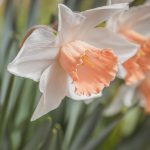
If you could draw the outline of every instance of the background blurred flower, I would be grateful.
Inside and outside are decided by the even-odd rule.
[[[126,82],[127,84],[131,84],[135,83],[144,78],[146,73],[149,72],[150,68],[150,63],[149,59],[150,53],[150,39],[149,41],[150,34],[149,30],[150,18],[150,14],[149,9],[150,11],[150,5],[143,5],[145,6],[140,6],[132,8],[126,12],[119,14],[115,15],[113,18],[108,21],[108,26],[109,28],[113,28],[115,32],[116,32],[131,42],[135,43],[135,44],[139,45],[139,47],[136,55],[131,58],[126,62],[123,65],[124,68],[126,72],[125,77]]]
[[[132,106],[136,103],[137,103],[141,106],[145,108],[144,109],[146,113],[150,113],[150,95],[149,91],[150,87],[150,78],[149,74],[147,75],[146,75],[145,79],[144,79],[138,83],[139,84],[133,86],[132,84],[131,86],[123,85],[121,86],[113,101],[105,110],[104,113],[106,116],[110,116],[114,115],[118,113],[122,110],[123,107],[127,107],[128,108]]]
[[[104,111],[104,115],[108,116],[112,116],[115,115],[121,111],[123,107],[127,107],[128,108],[132,106],[133,106],[134,102],[135,99],[137,99],[137,97],[135,98],[136,94],[136,86],[132,86],[122,85],[117,92],[116,96],[115,97],[111,103],[109,105]]]

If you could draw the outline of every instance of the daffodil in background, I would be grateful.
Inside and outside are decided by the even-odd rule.
[[[140,82],[138,81],[144,79],[146,74],[150,71],[150,62],[149,58],[150,54],[150,31],[149,27],[150,21],[150,14],[149,9],[150,11],[150,6],[149,4],[145,4],[145,5],[130,8],[128,11],[118,14],[116,14],[113,18],[109,20],[107,26],[112,29],[113,28],[115,32],[119,34],[122,38],[123,37],[131,42],[132,42],[138,45],[138,47],[136,55],[131,58],[123,64],[124,72],[125,72],[124,77],[125,75],[126,84],[132,84]]]
[[[117,95],[116,95],[114,100],[110,105],[104,112],[106,115],[110,115],[115,114],[119,112],[123,106],[131,107],[137,101],[140,105],[144,106],[145,112],[150,112],[150,97],[149,93],[150,85],[150,31],[149,27],[150,23],[150,7],[149,3],[145,3],[147,4],[141,6],[130,8],[130,10],[124,12],[116,15],[108,21],[108,28],[113,28],[115,32],[126,39],[127,39],[131,42],[136,43],[139,47],[137,52],[135,56],[131,57],[129,60],[124,63],[123,64],[123,75],[125,79],[125,84],[127,85],[122,85],[122,86],[119,90]]]
[[[145,113],[148,114],[150,113],[150,91],[149,93],[150,85],[150,76],[148,73],[145,78],[137,84],[135,85],[122,85],[118,91],[118,92],[115,97],[113,101],[104,111],[104,115],[109,116],[115,115],[116,114],[120,112],[123,107],[129,108],[133,106],[134,104],[138,104],[139,106],[144,108]]]

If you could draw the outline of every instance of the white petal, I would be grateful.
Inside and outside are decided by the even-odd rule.
[[[135,1],[133,0],[111,0],[112,5],[113,4],[122,3],[129,3]]]
[[[80,37],[80,39],[98,48],[108,48],[112,49],[117,56],[118,56],[120,64],[124,62],[131,57],[136,53],[138,49],[137,45],[134,44],[128,41],[117,34],[114,33],[108,29],[103,29],[95,28],[89,31],[87,36],[85,37]]]
[[[126,90],[126,94],[125,94],[123,102],[124,106],[129,107],[131,107],[134,101],[136,88],[136,85],[132,85],[134,86],[127,86]]]
[[[95,27],[97,24],[106,20],[114,14],[128,8],[128,6],[129,5],[121,3],[123,4],[117,4],[108,6],[100,7],[81,12],[81,13],[72,12],[68,7],[62,4],[59,4],[59,26],[58,28],[60,41],[65,43],[71,41],[75,39],[77,39],[78,35],[83,34],[86,36],[87,31],[91,28]]]
[[[145,4],[150,4],[150,0],[146,0]]]
[[[109,29],[110,28],[114,28],[115,25],[116,30],[120,29],[121,28],[128,28],[136,31],[141,34],[146,36],[150,36],[150,32],[149,28],[150,22],[150,4],[146,4],[148,5],[137,6],[139,7],[133,7],[126,12],[125,12],[121,14],[119,14],[115,16],[111,19],[108,22]]]
[[[47,88],[45,87],[48,80],[49,74],[50,71],[53,66],[52,64],[51,66],[50,66],[44,70],[44,71],[41,76],[40,80],[39,85],[40,92],[44,93],[44,90]]]
[[[42,86],[44,91],[43,96],[42,96],[40,101],[33,115],[31,120],[33,121],[49,112],[50,111],[56,109],[58,107],[65,96],[66,94],[66,75],[64,71],[58,63],[54,63],[46,72],[44,76],[46,77],[47,81],[42,84],[47,84]],[[43,80],[39,81],[42,82],[43,82]]]
[[[149,25],[150,27],[150,4],[145,5],[132,8],[129,12],[126,13],[126,17],[127,19],[125,23],[127,24],[127,22],[130,18],[131,21],[131,19],[133,20],[131,24],[130,25],[131,28],[139,33],[141,33],[141,34],[146,36],[150,36],[150,30]]]
[[[100,7],[93,9],[87,10],[80,13],[81,14],[86,17],[86,18],[80,31],[79,32],[80,35],[81,33],[86,35],[88,30],[95,27],[97,25],[102,22],[107,20],[116,13],[128,9],[128,7],[127,3],[123,3],[121,4],[117,4],[106,6]]]
[[[118,72],[117,76],[122,79],[125,79],[126,73],[127,73],[124,67],[122,66],[124,65],[118,64]]]
[[[135,91],[135,87],[128,86],[122,85],[124,86],[121,86],[119,90],[118,91],[118,92],[113,101],[104,111],[104,115],[109,116],[111,116],[117,114],[122,108],[124,106],[130,107],[131,106],[133,102],[132,101],[134,97]]]
[[[73,84],[72,85],[72,80],[68,75],[67,86],[67,96],[72,99],[75,100],[83,100],[83,101],[95,98],[100,97],[102,96],[102,92],[101,92],[97,94],[93,94],[90,96],[80,96],[75,93],[75,88]]]
[[[93,102],[94,99],[92,98],[90,99],[84,100],[85,105],[86,104],[89,104]]]
[[[72,12],[72,10],[66,6],[62,4],[60,4],[58,5],[59,11],[59,23],[58,28],[60,40],[63,42],[66,42],[71,41],[78,28],[85,18],[85,17],[78,13],[76,13]]]
[[[30,78],[36,81],[38,81],[44,69],[48,67],[54,60],[58,52],[58,48],[56,48],[54,44],[55,40],[55,37],[52,31],[52,30],[47,27],[40,27],[33,31],[28,38],[27,38],[18,54],[14,60],[8,65],[8,71],[14,74],[19,76],[24,77]]]

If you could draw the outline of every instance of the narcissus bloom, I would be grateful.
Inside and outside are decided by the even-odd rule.
[[[128,108],[132,106],[136,103],[137,103],[141,106],[144,107],[145,113],[146,113],[150,114],[150,91],[149,93],[150,87],[150,74],[146,74],[148,75],[140,82],[136,85],[129,86],[127,85],[122,85],[118,91],[118,92],[113,101],[105,110],[104,113],[105,115],[110,116],[116,114],[121,110],[123,106],[128,107]]]
[[[122,36],[131,42],[135,43],[135,44],[139,45],[138,51],[137,51],[136,55],[131,58],[123,64],[123,66],[125,70],[126,75],[125,76],[126,83],[129,85],[136,83],[145,78],[145,76],[150,70],[150,27],[149,29],[150,23],[150,4],[145,5],[137,7],[134,7],[130,9],[126,12],[118,14],[116,14],[113,18],[109,20],[107,26],[112,29],[113,28],[115,32],[116,32],[121,36]]]
[[[32,120],[34,120],[41,116],[58,107],[64,97],[67,96],[73,99],[78,100],[83,100],[92,98],[96,96],[100,96],[103,88],[109,85],[110,82],[115,78],[117,71],[117,67],[119,63],[122,63],[135,54],[136,49],[135,45],[129,43],[128,41],[121,38],[109,30],[107,29],[102,29],[94,28],[97,24],[106,20],[115,13],[119,12],[127,8],[127,4],[118,4],[89,10],[78,13],[72,12],[69,8],[62,4],[59,4],[59,11],[58,34],[55,36],[52,29],[48,27],[43,26],[39,26],[32,29],[27,35],[24,41],[21,49],[19,53],[15,59],[9,64],[8,69],[10,72],[16,75],[33,79],[40,82],[39,85],[40,90],[43,94],[39,103],[33,115]]]

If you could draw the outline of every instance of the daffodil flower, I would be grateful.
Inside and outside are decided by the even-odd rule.
[[[58,107],[64,97],[67,96],[75,100],[83,100],[93,98],[101,95],[101,92],[104,87],[109,86],[109,84],[115,77],[117,73],[117,67],[119,63],[123,63],[128,59],[135,54],[136,50],[136,46],[121,38],[109,30],[104,28],[102,29],[94,28],[97,24],[106,20],[111,16],[116,13],[121,11],[127,8],[127,4],[119,4],[107,6],[102,7],[85,11],[79,13],[75,12],[72,12],[69,8],[60,3],[59,8],[58,32],[55,37],[54,31],[50,27],[40,26],[34,28],[30,30],[26,36],[23,42],[22,47],[20,51],[14,60],[9,64],[8,69],[13,74],[23,77],[27,77],[40,82],[39,85],[40,90],[43,94],[37,107],[33,115],[31,120],[34,120],[38,118],[52,110]]]
[[[150,91],[149,93],[150,85],[150,74],[146,74],[148,75],[142,81],[135,85],[129,85],[131,86],[126,85],[122,85],[118,91],[116,96],[115,97],[113,101],[104,111],[104,115],[109,116],[115,115],[116,114],[120,112],[123,107],[127,107],[128,108],[132,106],[136,103],[140,105],[138,106],[144,107],[144,109],[145,113],[150,114]]]
[[[136,55],[131,58],[123,64],[123,67],[125,71],[125,76],[126,84],[130,85],[133,84],[140,82],[138,81],[144,79],[146,74],[150,71],[150,27],[149,29],[150,21],[150,4],[145,4],[145,5],[134,7],[125,12],[117,14],[116,14],[108,21],[107,26],[107,27],[112,29],[122,37],[123,37],[129,41],[138,45],[138,47]]]

